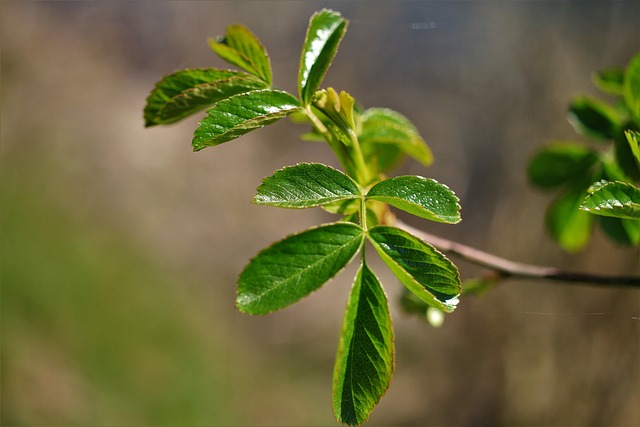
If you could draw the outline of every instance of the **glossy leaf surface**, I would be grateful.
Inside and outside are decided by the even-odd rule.
[[[376,153],[376,148],[384,150],[384,145],[391,145],[398,149],[403,153],[407,154],[427,166],[431,164],[433,160],[432,153],[414,125],[404,116],[392,110],[383,108],[372,108],[365,111],[362,117],[362,129],[358,139],[363,146],[363,150],[367,150],[378,157],[379,169],[384,172],[385,168],[380,167],[386,160],[383,153]]]
[[[336,419],[343,424],[358,425],[366,421],[369,415],[389,386],[394,365],[394,351],[392,325],[387,299],[378,279],[363,261],[350,293],[343,323],[333,376],[333,409]]]
[[[640,54],[637,54],[629,63],[625,72],[623,91],[624,98],[627,105],[633,116],[636,120],[640,120]]]
[[[585,175],[596,162],[598,158],[597,154],[585,145],[572,142],[553,142],[542,149],[536,154],[530,162],[527,170],[529,179],[531,183],[542,189],[552,189],[562,185],[578,177],[579,178]]]
[[[276,172],[270,177],[264,179],[262,185],[257,189],[257,193],[253,200],[254,203],[289,208],[304,208],[322,205],[361,197],[360,191],[356,183],[345,174],[331,167],[321,164],[314,163],[312,164],[301,164],[290,167],[286,167]]]
[[[588,243],[594,220],[593,216],[579,209],[581,203],[587,193],[582,187],[577,187],[571,189],[566,193],[557,198],[550,206],[546,215],[546,226],[549,233],[556,242],[566,251],[573,252],[580,250]]]
[[[214,146],[236,138],[255,129],[263,127],[285,117],[289,113],[299,110],[298,100],[286,92],[265,89],[245,93],[228,98],[217,103],[207,111],[207,116],[203,119],[195,132],[192,144],[196,152],[208,146]]]
[[[271,86],[272,80],[272,74],[269,56],[260,41],[249,29],[242,25],[236,24],[228,27],[225,35],[216,39],[210,39],[209,44],[212,50],[222,58],[227,61],[260,78],[267,86]]]
[[[343,269],[358,251],[363,242],[364,236],[363,231],[359,226],[352,223],[336,223],[310,229],[286,238],[261,251],[245,268],[239,278],[238,285],[237,306],[241,311],[251,314],[265,314],[286,307],[313,292]]]
[[[313,95],[319,87],[336,53],[341,40],[346,31],[348,21],[343,18],[340,13],[325,9],[316,13],[311,17],[301,55],[298,82],[299,94],[303,105],[309,105]]]
[[[598,215],[615,217],[619,218],[640,219],[640,189],[631,184],[623,182],[609,182],[603,181],[593,185],[589,190],[589,195],[585,198],[580,206],[580,209]]]
[[[369,230],[369,237],[372,244],[383,260],[406,287],[423,301],[432,306],[451,313],[456,307],[461,289],[460,279],[458,271],[454,264],[429,244],[401,229],[385,226],[376,226]]]
[[[459,200],[447,186],[439,183],[437,181],[419,176],[402,176],[384,180],[373,186],[365,196],[369,199],[378,200],[422,218],[438,222],[453,224],[461,221]]]
[[[247,74],[235,71],[207,68],[209,69],[192,69],[182,70],[167,76],[157,83],[147,99],[144,111],[145,126],[173,123],[222,99],[236,94],[259,88],[264,88],[264,84]]]
[[[618,119],[614,110],[606,104],[591,98],[585,97],[578,97],[572,101],[569,108],[568,117],[569,122],[577,132],[587,137],[603,140],[609,140],[614,137],[618,123]]]

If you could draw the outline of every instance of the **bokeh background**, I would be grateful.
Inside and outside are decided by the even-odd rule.
[[[402,112],[417,124],[437,160],[428,170],[408,160],[398,173],[422,174],[448,184],[462,199],[463,223],[446,227],[415,220],[413,225],[514,260],[610,274],[639,274],[638,251],[618,248],[597,233],[588,248],[579,254],[563,254],[544,233],[543,214],[550,197],[532,190],[525,179],[526,162],[545,140],[577,138],[565,119],[566,105],[575,94],[597,94],[590,82],[591,71],[626,63],[640,48],[640,3],[636,1],[232,1],[99,1],[3,1],[1,19],[2,286],[1,425],[335,425],[330,408],[331,373],[346,296],[355,271],[351,267],[311,297],[283,311],[263,317],[244,316],[234,309],[235,279],[249,258],[270,242],[314,224],[334,220],[321,210],[289,211],[249,204],[257,184],[276,169],[308,160],[336,165],[325,145],[299,141],[303,129],[285,120],[232,142],[194,154],[189,143],[199,117],[168,127],[143,129],[142,111],[146,96],[160,76],[185,67],[226,66],[209,51],[205,38],[223,33],[229,23],[244,22],[263,40],[272,58],[276,86],[294,93],[299,53],[309,15],[323,6],[340,10],[352,23],[324,84],[349,91],[365,106],[386,106]],[[370,425],[545,426],[640,425],[640,299],[638,291],[508,280],[484,296],[465,299],[439,330],[398,309],[399,285],[380,263],[372,262],[391,299],[397,354],[396,372],[390,389],[370,418]],[[463,278],[483,271],[459,261]]]

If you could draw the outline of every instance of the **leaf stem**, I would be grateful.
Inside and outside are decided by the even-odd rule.
[[[437,236],[416,228],[396,219],[395,226],[399,227],[432,245],[444,253],[451,254],[474,264],[493,270],[503,278],[528,279],[556,281],[571,284],[582,284],[598,286],[615,286],[640,288],[640,276],[615,276],[562,270],[554,267],[540,266],[516,262]]]

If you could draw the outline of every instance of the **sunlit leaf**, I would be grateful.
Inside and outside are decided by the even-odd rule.
[[[358,425],[366,421],[369,415],[388,388],[394,365],[394,351],[392,325],[386,296],[377,278],[363,261],[350,294],[343,323],[333,376],[333,408],[336,419],[343,424]]]
[[[315,163],[311,164],[301,164],[290,167],[286,167],[276,172],[270,177],[264,179],[262,185],[257,189],[257,193],[253,200],[254,203],[289,208],[304,208],[322,205],[361,197],[360,191],[356,183],[345,174],[329,166]]]
[[[606,104],[600,101],[586,97],[578,97],[573,100],[570,105],[568,115],[568,120],[577,132],[585,136],[602,140],[609,140],[614,138],[618,125],[618,118],[616,112]]]
[[[419,176],[402,176],[384,180],[373,186],[365,196],[369,199],[378,200],[415,215],[433,221],[452,224],[460,221],[460,209],[459,200],[447,186],[439,183],[437,181]]]
[[[429,305],[440,309],[446,312],[452,312],[456,307],[461,289],[460,279],[458,271],[454,264],[432,246],[401,229],[385,226],[377,226],[369,229],[369,237],[372,244],[383,260],[406,287],[417,296]]]
[[[239,278],[238,285],[237,306],[241,311],[251,314],[265,314],[286,307],[313,292],[343,269],[358,251],[362,244],[364,237],[363,231],[357,224],[343,222],[316,227],[288,237],[261,251],[245,268]]]
[[[593,185],[589,190],[589,194],[584,199],[580,206],[580,209],[597,215],[608,216],[620,218],[640,219],[640,189],[631,184],[619,181],[611,182],[602,181]]]
[[[269,56],[258,38],[247,28],[239,23],[228,27],[224,36],[213,39],[209,39],[209,44],[212,50],[222,58],[229,62],[258,77],[269,87],[272,82],[272,74]]]
[[[173,123],[220,100],[233,95],[264,87],[264,84],[247,74],[241,72],[209,68],[207,69],[188,69],[179,71],[165,77],[157,83],[147,99],[144,111],[145,126]]]
[[[597,153],[585,145],[572,142],[562,142],[558,141],[549,144],[536,153],[536,154],[530,162],[527,171],[530,182],[541,189],[553,189],[577,178],[580,179],[586,175],[598,159]]]
[[[625,102],[635,119],[640,121],[640,54],[638,54],[632,58],[626,69],[624,78],[623,91]]]
[[[195,132],[192,144],[195,151],[200,150],[208,146],[214,146],[236,138],[255,129],[263,127],[280,119],[300,108],[297,100],[286,92],[264,89],[233,96],[217,103],[207,111],[207,116],[203,119]]]
[[[432,153],[414,125],[404,116],[392,110],[383,108],[369,108],[361,116],[362,128],[359,138],[364,150],[368,151],[371,157],[377,157],[378,167],[383,173],[386,169],[382,167],[386,160],[384,152],[375,152],[379,150],[384,150],[385,146],[391,145],[427,166],[431,164],[433,160]]]
[[[309,105],[313,95],[319,87],[336,53],[341,40],[346,31],[348,21],[343,18],[340,13],[328,9],[324,9],[315,13],[310,19],[300,61],[298,80],[299,95],[303,105]]]

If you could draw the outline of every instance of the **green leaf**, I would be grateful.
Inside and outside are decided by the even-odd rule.
[[[324,9],[315,13],[310,19],[300,61],[298,80],[298,85],[301,102],[305,106],[309,105],[313,95],[319,87],[337,51],[339,45],[346,31],[348,21],[343,18],[340,13],[328,9]]]
[[[229,96],[263,87],[265,85],[249,75],[241,72],[208,68],[209,69],[188,69],[179,71],[165,77],[157,83],[147,99],[144,114],[145,126],[173,123],[214,103]]]
[[[343,269],[358,251],[364,240],[363,230],[357,225],[352,223],[334,223],[313,228],[288,237],[261,251],[245,268],[238,279],[237,308],[243,312],[251,314],[265,314],[286,307],[313,292]]]
[[[362,197],[357,184],[345,174],[331,167],[321,164],[313,163],[311,164],[301,164],[276,171],[272,176],[264,179],[261,186],[257,188],[257,193],[253,200],[253,203],[288,208],[307,208]]]
[[[195,152],[209,146],[214,146],[236,138],[255,129],[263,127],[274,122],[299,109],[298,101],[288,93],[280,91],[267,89],[253,91],[233,96],[217,103],[207,111],[207,116],[203,119],[195,133],[192,143]]]
[[[568,120],[577,132],[587,137],[603,140],[608,140],[613,139],[618,125],[618,118],[616,112],[609,106],[597,100],[586,97],[579,97],[574,99],[570,105],[568,115]]]
[[[633,148],[634,148],[626,133],[622,131],[616,133],[614,140],[614,155],[616,163],[627,178],[623,181],[635,180],[633,181],[640,181],[640,168],[637,162]],[[633,126],[633,123],[628,123],[628,126]]]
[[[617,67],[611,67],[613,68],[608,68],[593,74],[592,77],[592,81],[596,87],[604,92],[616,95],[622,95],[623,93],[624,70]]]
[[[362,115],[362,129],[359,136],[359,140],[369,157],[376,157],[379,169],[385,171],[381,166],[385,162],[384,153],[377,151],[387,145],[391,145],[414,158],[426,166],[430,165],[433,160],[432,153],[414,125],[404,116],[392,110],[383,108],[369,108]]]
[[[527,170],[529,179],[534,185],[542,189],[552,189],[560,186],[572,180],[580,179],[586,175],[598,159],[598,154],[585,145],[572,142],[561,142],[559,141],[550,143],[539,151],[530,162]]]
[[[636,246],[640,244],[640,221],[632,219],[628,219],[605,216],[599,216],[599,220],[601,228],[614,242],[620,245],[631,246]]]
[[[315,92],[312,98],[312,105],[324,114],[327,118],[331,120],[343,135],[342,138],[347,145],[351,145],[351,135],[355,136],[355,126],[354,111],[355,99],[345,91],[337,92],[332,88]]]
[[[570,189],[569,191],[558,198],[551,204],[547,212],[546,221],[547,230],[555,241],[564,249],[569,252],[575,252],[581,249],[588,243],[592,228],[594,217],[586,212],[579,210],[580,205],[587,193],[582,185]]]
[[[625,102],[627,106],[636,120],[640,120],[640,54],[638,54],[632,58],[626,69],[624,78],[623,89],[623,94]]]
[[[640,171],[640,133],[632,130],[628,130],[624,132],[630,148],[631,153]]]
[[[420,176],[402,176],[384,180],[373,186],[365,196],[369,199],[378,200],[422,218],[438,222],[453,224],[461,221],[459,200],[448,187],[432,179],[428,179]]]
[[[598,215],[615,217],[619,218],[640,219],[640,189],[631,184],[618,181],[612,182],[602,181],[594,184],[588,191],[589,195],[585,197],[580,207],[581,210]]]
[[[209,39],[209,44],[212,50],[222,58],[231,63],[260,78],[269,87],[272,83],[272,73],[269,56],[260,41],[249,29],[242,25],[238,24],[228,26],[226,33],[223,37],[219,37],[215,39]]]
[[[394,350],[392,324],[386,296],[377,278],[363,261],[348,299],[335,365],[333,379],[333,411],[338,422],[350,425],[359,425],[366,421],[370,413],[389,387],[394,365]]]
[[[458,303],[458,297],[461,291],[461,287],[459,273],[455,265],[433,247],[425,242],[401,229],[385,226],[377,226],[369,230],[369,237],[372,244],[383,260],[405,286],[418,297],[429,305],[447,312],[452,312]]]

